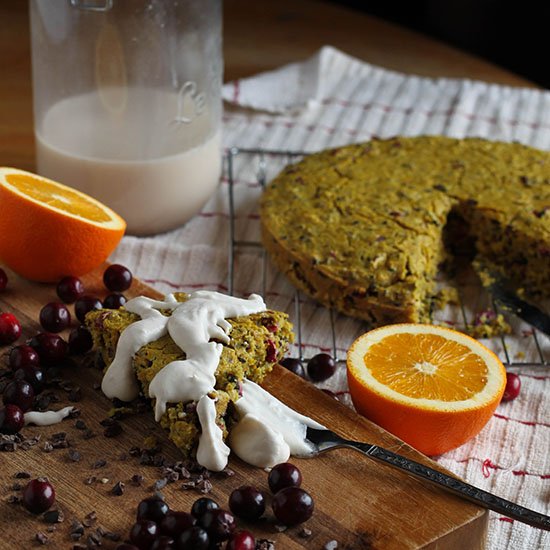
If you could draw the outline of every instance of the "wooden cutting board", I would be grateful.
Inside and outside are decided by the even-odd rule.
[[[171,464],[181,457],[148,411],[121,420],[122,434],[106,438],[101,421],[106,418],[111,405],[98,388],[102,372],[83,363],[63,370],[61,377],[81,387],[82,399],[75,403],[68,402],[68,392],[62,388],[53,389],[60,399],[55,408],[73,403],[80,411],[79,418],[93,433],[76,428],[77,418],[49,427],[24,427],[25,438],[40,436],[40,441],[31,448],[0,453],[0,549],[38,548],[37,532],[47,536],[46,548],[71,549],[78,543],[84,547],[97,536],[97,528],[126,537],[133,522],[137,502],[154,492],[153,485],[164,477],[159,466],[144,465],[129,451],[133,447],[143,447],[145,437],[155,434],[162,447],[160,453]],[[276,550],[304,548],[322,549],[329,541],[337,541],[339,550],[428,548],[473,550],[484,547],[488,513],[483,509],[372,460],[354,451],[340,449],[312,459],[290,459],[303,471],[303,486],[315,499],[315,511],[308,523],[281,531],[277,528],[269,504],[264,519],[255,524],[239,523],[241,527],[251,530],[257,538],[275,541]],[[282,401],[346,437],[375,443],[443,471],[441,467],[300,378],[277,366],[263,385]],[[54,285],[32,284],[7,271],[9,279],[8,288],[0,294],[0,310],[13,312],[23,324],[24,332],[18,343],[39,331],[38,312],[45,303],[57,300]],[[64,521],[51,525],[10,501],[25,480],[16,478],[19,472],[27,472],[33,477],[48,476],[57,491],[56,506],[64,513]],[[210,496],[227,509],[228,495],[241,484],[252,484],[269,494],[266,472],[233,458],[229,465],[235,475],[212,474]],[[175,481],[160,489],[172,509],[189,511],[192,504],[201,494],[195,489],[182,489],[183,481]],[[106,296],[101,277],[103,268],[83,278],[87,293]],[[70,447],[44,451],[45,444],[58,432],[65,432]],[[159,293],[135,280],[127,297],[142,294],[157,297]],[[84,523],[82,536],[78,541],[70,537],[73,520]],[[114,549],[117,544],[103,535],[101,548]],[[112,489],[119,482],[124,483],[123,495],[114,495]],[[1,362],[7,361],[8,346],[0,348]],[[135,475],[144,477],[140,484],[135,483]],[[92,520],[85,518],[93,511]],[[303,533],[304,526],[312,533]]]

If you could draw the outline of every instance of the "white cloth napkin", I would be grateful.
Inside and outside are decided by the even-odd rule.
[[[234,147],[283,151],[313,151],[379,136],[437,134],[456,137],[477,136],[506,141],[516,140],[543,149],[550,149],[550,92],[507,87],[466,80],[432,79],[396,73],[365,63],[327,46],[308,60],[225,85],[224,144],[227,151]],[[296,159],[293,155],[241,152],[226,163],[222,183],[203,211],[183,227],[167,234],[147,238],[125,237],[109,260],[126,264],[141,279],[163,292],[200,289],[228,290],[229,178],[233,185],[235,238],[244,241],[259,241],[257,201],[263,182],[268,181],[287,163]],[[477,486],[544,513],[549,514],[550,476],[550,369],[542,366],[512,367],[520,376],[523,390],[515,401],[501,404],[485,429],[475,439],[437,459],[441,464]],[[268,266],[264,275],[261,249],[245,246],[237,248],[234,269],[234,293],[263,292],[270,307],[288,311],[295,323],[294,291],[285,279]],[[359,322],[335,315],[336,341],[332,343],[331,318],[327,311],[304,297],[301,306],[301,352],[306,358],[325,350],[344,360],[347,347],[365,329]],[[550,534],[490,513],[488,549],[550,549]],[[550,360],[550,338],[539,334],[535,342],[529,326],[511,318],[515,335],[504,340],[510,361],[541,363],[540,349],[546,360]],[[487,298],[473,281],[465,289],[469,317],[488,306]],[[351,405],[346,384],[345,365],[341,362],[335,376],[321,386],[337,391],[341,400]],[[461,326],[463,320],[457,308],[448,308],[438,314],[439,320]],[[498,338],[484,342],[506,360],[503,342]]]

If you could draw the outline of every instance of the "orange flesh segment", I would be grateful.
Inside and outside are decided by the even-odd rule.
[[[384,385],[403,395],[413,398],[438,400],[447,402],[467,400],[479,393],[487,384],[487,368],[483,360],[467,347],[455,341],[432,334],[421,334],[400,333],[384,337],[383,341],[370,346],[364,357],[365,364],[375,379]]]
[[[5,177],[8,183],[14,187],[21,193],[41,203],[80,217],[89,220],[100,223],[110,222],[111,218],[100,208],[93,203],[84,199],[81,195],[75,193],[68,189],[58,187],[46,181],[28,175],[16,174],[7,174]]]

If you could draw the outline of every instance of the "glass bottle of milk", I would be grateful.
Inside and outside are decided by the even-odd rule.
[[[221,94],[222,72],[221,31],[221,0],[30,0],[35,131],[38,173],[89,194],[116,210],[127,221],[129,234],[140,235],[159,233],[181,225],[200,211],[219,183],[221,167]]]

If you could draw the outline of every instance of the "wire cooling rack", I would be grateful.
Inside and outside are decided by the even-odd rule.
[[[293,322],[297,340],[289,354],[304,360],[321,351],[329,353],[338,361],[344,361],[346,352],[353,340],[368,329],[364,322],[350,318],[323,307],[296,289],[272,266],[260,240],[258,200],[267,183],[287,165],[298,161],[307,153],[292,151],[230,148],[225,157],[228,188],[229,227],[228,284],[230,294],[245,295],[255,291],[265,297],[269,307],[287,312]],[[506,311],[499,311],[498,307],[481,286],[473,273],[467,271],[453,280],[443,279],[437,284],[441,286],[455,286],[461,302],[457,305],[450,305],[433,313],[434,323],[466,331],[473,325],[482,313],[501,313],[513,329],[511,334],[481,340],[498,355],[507,368],[524,367],[550,367],[550,338]]]

